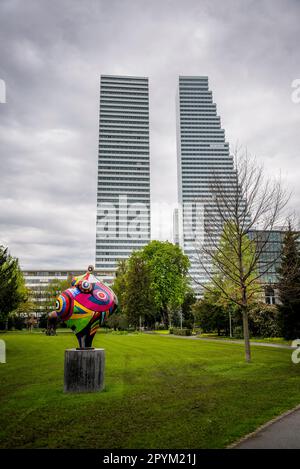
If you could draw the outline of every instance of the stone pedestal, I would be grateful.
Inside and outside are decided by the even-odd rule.
[[[64,377],[64,392],[98,392],[104,390],[105,349],[92,348],[88,349],[69,349],[65,350]]]

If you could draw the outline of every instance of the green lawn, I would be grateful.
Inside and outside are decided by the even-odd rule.
[[[271,337],[267,338],[257,337],[251,337],[249,342],[254,342],[269,343],[285,345],[291,345],[292,341],[291,340],[287,340],[281,337]],[[225,339],[228,340],[244,340],[233,337],[227,336],[219,336],[215,333],[203,333],[198,336],[201,338],[207,338],[223,340]]]
[[[121,335],[115,334],[97,334],[94,345],[106,348],[106,392],[92,394],[64,394],[62,390],[64,349],[76,346],[75,336],[67,332],[51,337],[36,333],[8,333],[0,335],[7,343],[7,364],[0,364],[0,448],[214,448],[224,447],[276,415],[300,403],[300,365],[292,364],[290,350],[253,347],[253,363],[245,364],[243,345],[192,340],[172,339],[150,334]]]
[[[290,340],[285,340],[284,338],[280,337],[272,337],[268,338],[256,337],[251,337],[249,342],[254,342],[269,343],[285,345],[291,345],[292,341]],[[202,333],[197,335],[199,336],[197,337],[209,339],[228,340],[235,340],[239,341],[244,340],[233,337],[227,336],[218,336],[217,333]],[[169,335],[169,330],[155,330],[154,333],[156,334]]]

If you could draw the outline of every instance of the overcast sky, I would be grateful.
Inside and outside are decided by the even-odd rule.
[[[175,97],[178,75],[207,75],[227,139],[232,146],[238,141],[260,160],[271,174],[278,175],[280,171],[285,184],[293,191],[291,205],[296,211],[300,203],[300,104],[292,103],[292,81],[300,77],[300,2],[289,0],[241,0],[235,1],[167,0],[0,0],[0,79],[5,80],[7,91],[7,103],[0,105],[0,243],[8,245],[12,254],[18,257],[23,268],[83,268],[94,261],[95,241],[99,93],[99,74],[148,75],[150,82],[151,195],[153,204],[175,204],[177,200]],[[171,220],[162,209],[160,217],[153,215],[152,230],[154,238],[171,239]]]

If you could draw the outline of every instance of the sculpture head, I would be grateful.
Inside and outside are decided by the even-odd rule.
[[[93,338],[98,329],[107,319],[112,312],[114,312],[118,304],[117,298],[113,291],[107,286],[100,282],[93,273],[93,267],[89,266],[88,271],[84,275],[72,278],[72,286],[59,295],[56,301],[56,312],[50,313],[49,317],[58,317],[68,325],[75,333],[79,343],[79,348],[84,348],[91,347]]]

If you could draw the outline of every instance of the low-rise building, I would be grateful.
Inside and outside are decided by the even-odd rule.
[[[47,312],[51,305],[49,305],[49,296],[47,293],[52,281],[61,281],[70,279],[75,276],[84,275],[85,270],[74,269],[66,270],[51,269],[45,270],[31,270],[23,270],[23,274],[26,287],[31,291],[31,299],[33,307],[32,313],[39,316]],[[113,282],[114,275],[110,272],[102,273],[95,271],[95,275],[100,278],[103,283],[110,284]],[[53,297],[53,310],[55,306],[55,301]]]
[[[260,275],[259,282],[263,285],[264,301],[268,304],[276,304],[279,302],[277,285],[279,280],[278,270],[281,264],[281,256],[286,229],[281,227],[270,230],[252,230],[250,234],[250,239],[254,240],[257,246],[258,252],[261,251],[258,264],[258,272]],[[300,249],[300,239],[299,242],[299,251]]]

